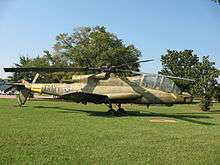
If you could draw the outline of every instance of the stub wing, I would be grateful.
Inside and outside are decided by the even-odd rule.
[[[91,102],[96,104],[107,103],[108,103],[108,99],[109,100],[107,95],[94,94],[90,93],[78,92],[73,92],[71,93],[65,94],[59,97],[62,99],[67,100],[68,100],[76,102],[80,102],[84,103]]]
[[[128,100],[137,99],[141,97],[143,95],[141,95],[137,93],[111,93],[113,94],[108,94],[109,99],[112,100]]]
[[[76,102],[80,102],[84,103],[91,102],[97,104],[105,103],[109,103],[109,100],[112,103],[128,102],[132,102],[132,100],[135,100],[141,98],[141,96],[140,94],[128,93],[113,93],[104,95],[98,94],[89,93],[81,92],[72,92],[74,93],[70,93],[62,95],[60,98],[67,100],[73,101]]]

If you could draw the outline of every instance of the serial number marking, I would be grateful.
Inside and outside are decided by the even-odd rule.
[[[58,86],[51,84],[53,85],[46,85],[42,87],[43,92],[50,93],[64,93],[62,92],[67,93],[68,93],[72,90],[71,89],[70,87],[56,87]]]
[[[56,85],[47,85],[43,87],[42,86],[42,90],[45,92],[51,93],[55,93],[59,91],[59,88],[56,87]]]

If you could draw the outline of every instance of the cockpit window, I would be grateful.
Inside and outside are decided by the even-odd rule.
[[[153,75],[151,76],[144,76],[143,83],[144,84],[140,84],[146,87],[154,88],[159,85],[155,84],[157,83],[157,76]]]
[[[129,77],[129,80],[137,85],[138,85],[154,89],[162,90],[162,91],[175,93],[177,94],[181,94],[181,91],[177,85],[170,79],[162,75],[152,74],[147,74],[145,75]]]
[[[143,80],[143,84],[140,84],[146,87],[153,88],[153,89],[157,89],[167,92],[171,92],[179,94],[181,93],[181,91],[172,80],[168,78],[161,75],[152,74],[152,76],[150,73],[149,75],[145,75]]]

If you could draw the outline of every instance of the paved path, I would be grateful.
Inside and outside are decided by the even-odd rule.
[[[14,95],[0,95],[0,98],[15,99],[17,97]]]

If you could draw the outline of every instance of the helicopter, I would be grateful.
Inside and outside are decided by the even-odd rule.
[[[38,68],[40,67],[18,68],[4,68],[4,72],[13,72],[17,73],[22,72],[35,72],[36,74],[32,82],[30,83],[24,80],[19,83],[1,83],[2,86],[5,86],[5,90],[9,90],[13,88],[18,91],[17,97],[17,101],[20,106],[25,104],[30,94],[33,93],[46,94],[55,96],[59,99],[85,104],[89,102],[97,104],[106,104],[109,108],[109,112],[114,114],[117,113],[125,113],[125,110],[120,106],[123,104],[143,104],[148,106],[151,104],[163,104],[167,105],[180,104],[187,104],[192,102],[192,96],[188,93],[181,91],[172,79],[177,79],[185,81],[195,81],[191,79],[170,76],[159,74],[146,73],[138,72],[123,68],[127,67],[131,64],[154,61],[151,59],[115,66],[104,66],[95,68],[85,67],[65,67],[67,68],[54,67]],[[80,75],[73,75],[71,79],[67,80],[63,80],[59,83],[36,83],[40,72],[45,72],[49,73],[58,72],[87,72],[85,71],[93,72],[92,74]],[[118,108],[116,112],[113,108],[112,104],[116,104]]]

